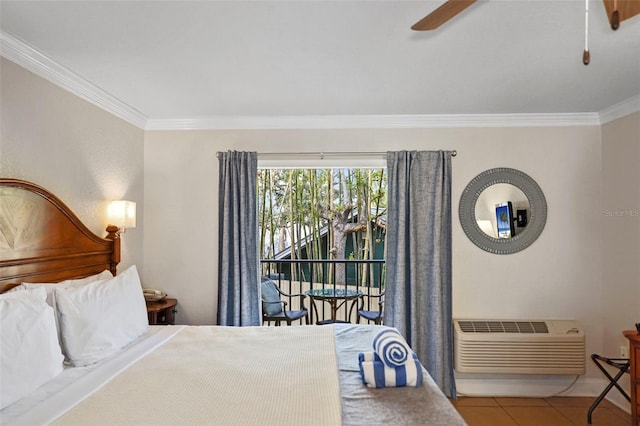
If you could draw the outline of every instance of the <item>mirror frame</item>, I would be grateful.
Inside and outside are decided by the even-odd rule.
[[[547,203],[543,192],[536,182],[528,175],[518,170],[509,168],[494,168],[480,174],[470,181],[462,193],[459,205],[459,219],[465,233],[472,242],[481,249],[494,254],[512,254],[523,250],[532,244],[540,235],[546,223],[547,213]],[[514,237],[506,239],[498,239],[484,233],[478,225],[475,213],[476,203],[481,193],[493,184],[505,183],[513,185],[520,189],[528,199],[530,208],[527,226],[518,234]]]

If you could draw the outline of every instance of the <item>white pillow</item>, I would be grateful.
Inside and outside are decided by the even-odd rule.
[[[64,359],[58,341],[53,310],[46,302],[46,291],[42,288],[25,291],[10,292],[0,295],[0,377],[2,382],[0,388],[0,409],[24,397],[62,372]]]
[[[39,288],[43,288],[46,292],[46,301],[53,309],[59,342],[61,344],[60,328],[58,322],[58,315],[55,300],[54,288],[61,288],[76,287],[88,284],[89,283],[113,278],[112,273],[108,270],[103,270],[105,271],[84,278],[67,280],[57,283],[31,283],[25,282],[20,285],[13,288],[9,292],[27,289],[27,290]]]
[[[63,349],[68,363],[76,366],[90,365],[113,354],[146,332],[149,326],[145,302],[137,270],[135,264],[111,280],[98,281],[79,287],[55,288],[55,297]]]
[[[55,309],[54,292],[55,286],[66,287],[75,287],[84,285],[96,281],[110,279],[114,277],[109,270],[105,270],[97,274],[95,274],[84,278],[67,280],[57,283],[28,283],[27,281],[14,289],[29,289],[43,287],[47,293],[47,303]]]

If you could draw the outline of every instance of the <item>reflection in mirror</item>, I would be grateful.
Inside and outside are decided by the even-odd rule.
[[[475,206],[475,217],[479,227],[486,235],[495,238],[499,238],[512,237],[518,234],[523,230],[527,223],[526,219],[529,215],[530,206],[527,198],[523,191],[513,185],[505,183],[499,183],[491,186],[482,191],[479,196]],[[512,207],[511,212],[511,217],[514,234],[507,235],[498,232],[498,228],[496,208],[499,204],[510,202]]]

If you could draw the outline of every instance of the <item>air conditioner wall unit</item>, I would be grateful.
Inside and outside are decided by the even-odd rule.
[[[586,344],[584,331],[578,322],[574,320],[481,320],[454,319],[454,336],[455,370],[462,373],[551,374],[584,374],[586,366]]]

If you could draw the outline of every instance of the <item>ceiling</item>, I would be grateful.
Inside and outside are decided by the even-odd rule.
[[[445,1],[307,1],[94,1],[0,1],[1,30],[47,56],[147,117],[156,120],[201,117],[265,116],[415,115],[594,113],[640,94],[640,15],[623,22],[617,32],[610,29],[602,1],[590,1],[589,29],[590,65],[583,65],[585,1],[579,0],[481,0],[435,31],[415,32],[409,27]]]

